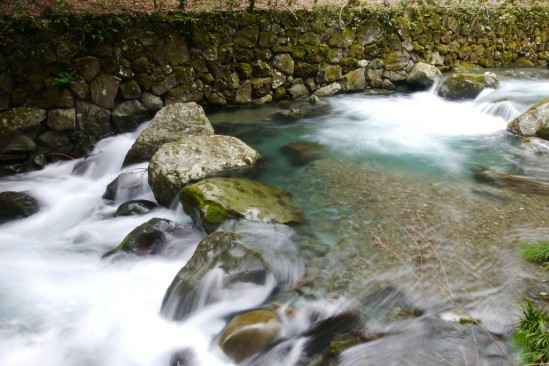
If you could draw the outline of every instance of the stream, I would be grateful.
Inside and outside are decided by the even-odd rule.
[[[266,164],[256,179],[290,191],[297,205],[304,209],[305,223],[295,226],[228,222],[223,229],[255,235],[262,245],[279,245],[296,258],[277,264],[296,284],[276,299],[292,309],[295,317],[283,321],[283,338],[255,359],[243,361],[245,365],[321,365],[316,357],[304,357],[307,334],[316,321],[350,310],[360,313],[364,321],[363,339],[329,362],[335,365],[506,365],[519,356],[510,339],[520,311],[517,304],[526,295],[548,304],[549,278],[540,266],[522,260],[514,243],[518,240],[549,240],[549,197],[475,182],[472,168],[482,166],[523,174],[543,180],[549,179],[548,157],[532,155],[520,149],[520,139],[506,132],[507,123],[549,95],[549,69],[497,70],[501,85],[498,90],[485,90],[475,101],[453,102],[443,100],[433,92],[342,95],[321,100],[317,105],[296,101],[258,107],[206,112],[217,133],[236,136],[260,152]],[[193,224],[178,203],[169,209],[159,207],[141,216],[113,217],[118,206],[128,199],[155,199],[146,182],[146,163],[121,169],[125,154],[144,127],[137,131],[101,140],[89,158],[48,165],[44,170],[0,178],[0,191],[26,191],[41,203],[39,214],[0,225],[0,366],[150,366],[169,365],[173,353],[183,349],[192,351],[193,365],[233,365],[216,344],[216,337],[232,314],[262,306],[273,297],[274,280],[228,295],[215,304],[204,306],[185,321],[173,321],[160,315],[161,300],[175,275],[191,256],[200,238],[188,238],[183,247],[163,255],[116,261],[102,260],[101,255],[117,246],[132,229],[156,216],[184,224]],[[122,172],[130,170],[145,181],[140,189],[111,201],[101,198],[108,184]],[[290,161],[280,150],[285,144],[303,141],[323,146],[318,158],[306,163]],[[283,112],[292,108],[299,113],[289,116]]]

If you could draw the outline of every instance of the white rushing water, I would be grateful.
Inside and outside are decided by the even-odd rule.
[[[112,218],[116,208],[124,199],[113,203],[101,198],[107,185],[119,175],[125,154],[140,131],[102,140],[91,156],[83,160],[53,164],[41,171],[0,179],[0,191],[24,191],[37,198],[41,205],[40,213],[25,219],[0,225],[0,366],[100,366],[149,366],[168,365],[172,352],[191,347],[198,365],[228,365],[232,363],[216,347],[214,337],[225,324],[224,317],[234,312],[258,306],[268,297],[274,285],[273,280],[264,287],[250,289],[202,309],[184,322],[173,322],[160,317],[160,307],[165,291],[178,271],[192,255],[192,249],[178,253],[175,257],[153,257],[128,261],[101,261],[102,254],[116,247],[132,229],[154,217],[162,217],[183,224],[190,224],[192,220],[181,211],[158,208],[146,215]],[[364,99],[353,95],[332,99],[333,112],[328,120],[324,120],[309,133],[316,139],[352,156],[385,155],[414,156],[429,160],[434,165],[451,171],[463,169],[462,163],[468,159],[468,147],[456,146],[456,141],[469,141],[469,137],[500,140],[496,133],[504,130],[508,121],[536,101],[549,94],[549,83],[537,81],[511,81],[502,82],[502,89],[485,93],[474,102],[455,103],[444,101],[431,93],[417,93],[406,95]],[[272,356],[265,364],[294,365],[305,340],[297,337],[270,350]],[[286,281],[295,283],[303,271],[297,259],[292,266],[296,272],[287,274],[284,267],[272,269]],[[293,320],[284,325],[287,336],[300,334],[309,325],[306,321]],[[271,229],[243,227],[265,241],[275,236]],[[344,308],[334,303],[324,307],[325,317]],[[153,199],[151,192],[145,184],[136,198]],[[146,164],[125,168],[143,176]],[[82,175],[72,174],[74,168],[82,164],[88,167]]]

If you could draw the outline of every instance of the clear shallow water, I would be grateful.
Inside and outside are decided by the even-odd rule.
[[[230,227],[264,239],[277,238],[301,255],[288,269],[291,278],[304,273],[299,291],[281,298],[297,310],[297,318],[284,323],[284,335],[289,338],[253,364],[296,364],[305,340],[300,335],[312,324],[307,314],[316,313],[320,319],[352,306],[364,313],[368,330],[392,335],[345,353],[341,365],[383,364],[440,364],[441,359],[432,355],[440,353],[455,361],[447,343],[427,349],[409,340],[443,338],[456,333],[456,342],[471,333],[446,320],[452,307],[425,284],[442,279],[436,255],[426,247],[421,253],[419,268],[416,241],[407,238],[406,233],[422,233],[444,261],[454,299],[505,341],[512,330],[516,301],[525,293],[537,294],[548,287],[543,271],[519,259],[511,242],[520,238],[535,240],[549,239],[549,199],[545,196],[531,196],[477,184],[472,180],[471,167],[481,164],[548,177],[544,162],[518,153],[516,139],[504,132],[508,121],[549,94],[549,80],[503,76],[501,89],[483,94],[475,102],[449,103],[430,93],[399,94],[380,96],[351,95],[325,99],[320,106],[296,103],[292,107],[310,110],[310,116],[294,121],[282,121],[275,115],[284,109],[276,106],[211,113],[209,117],[219,133],[235,135],[258,149],[266,159],[266,167],[258,179],[291,190],[297,203],[305,209],[307,223],[292,230],[250,225]],[[84,175],[71,174],[77,162],[55,164],[39,172],[1,179],[0,190],[28,191],[42,203],[40,214],[0,226],[0,352],[2,365],[168,365],[171,353],[191,346],[200,365],[231,365],[213,342],[228,314],[261,305],[274,285],[272,281],[265,287],[248,288],[204,309],[184,322],[171,322],[158,315],[165,290],[192,253],[193,247],[165,256],[118,262],[100,261],[101,255],[116,246],[135,227],[153,217],[163,217],[186,225],[191,221],[177,206],[174,210],[159,208],[145,216],[112,218],[119,202],[111,203],[101,198],[107,184],[119,174],[124,155],[139,132],[103,140],[84,164],[89,166]],[[314,141],[326,146],[322,159],[303,166],[291,166],[278,149],[292,141]],[[372,305],[369,293],[388,288],[400,288],[407,303],[396,306]],[[494,346],[479,333],[475,337],[486,351],[479,352],[480,364],[501,364],[501,358],[492,359]],[[368,229],[382,229],[394,252],[372,248]],[[153,199],[145,183],[137,198]],[[411,270],[427,274],[419,282],[403,264],[411,265]],[[146,164],[127,168],[141,176]],[[429,229],[414,221],[418,212]],[[376,358],[389,352],[394,356],[391,360]],[[416,354],[412,358],[407,344],[412,344]]]

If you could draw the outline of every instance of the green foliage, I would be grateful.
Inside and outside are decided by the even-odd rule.
[[[62,87],[69,86],[75,81],[75,78],[69,73],[65,72],[62,72],[57,75],[57,77],[53,80],[53,84],[58,87]]]
[[[549,270],[549,241],[541,242],[535,244],[531,242],[525,241],[519,241],[517,244],[520,250],[522,256],[527,260],[538,263],[542,263]]]
[[[549,314],[545,310],[535,307],[528,298],[521,304],[522,316],[517,325],[518,329],[514,336],[514,341],[521,347],[523,361],[529,364],[541,364],[549,361]]]

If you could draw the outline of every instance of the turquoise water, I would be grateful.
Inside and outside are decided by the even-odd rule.
[[[302,335],[318,321],[350,309],[364,317],[365,333],[380,338],[349,349],[336,363],[340,365],[426,365],[455,364],[499,365],[508,363],[485,331],[472,324],[461,325],[447,294],[501,342],[504,350],[515,358],[510,339],[517,316],[517,301],[526,295],[546,304],[549,287],[547,272],[519,257],[514,240],[549,240],[549,197],[475,182],[470,169],[479,165],[548,179],[547,157],[530,156],[519,149],[520,140],[506,132],[507,122],[549,94],[547,70],[501,71],[501,87],[496,91],[487,91],[474,101],[457,103],[444,101],[431,92],[382,95],[355,94],[323,99],[319,105],[296,102],[207,113],[217,132],[239,137],[262,153],[265,165],[256,178],[293,192],[294,201],[304,209],[305,223],[291,227],[258,223],[230,223],[226,229],[246,233],[264,247],[288,246],[292,261],[282,262],[277,271],[298,278],[295,290],[278,293],[276,300],[289,306],[295,317],[284,320],[283,335],[276,345],[246,365],[306,365],[299,357],[308,338]],[[197,365],[234,366],[216,345],[216,336],[232,314],[268,304],[275,282],[230,292],[219,302],[199,310],[185,322],[174,322],[160,316],[161,301],[168,286],[192,254],[193,246],[183,253],[124,261],[101,261],[102,254],[116,247],[131,230],[153,217],[163,217],[185,225],[192,222],[179,206],[171,209],[159,208],[144,216],[112,217],[121,201],[110,202],[101,198],[107,185],[120,174],[123,158],[139,132],[103,139],[89,159],[48,165],[44,170],[0,179],[0,190],[27,191],[39,200],[42,210],[34,216],[2,225],[0,232],[0,364],[10,366],[39,365],[52,366],[149,366],[168,365],[174,351],[192,350]],[[293,166],[279,150],[285,145],[299,140],[324,145],[317,160]],[[140,174],[142,185],[138,199],[154,199],[146,180],[146,163],[128,168]],[[88,164],[90,168],[84,175],[72,174],[76,164]],[[292,107],[299,118],[281,117]]]

